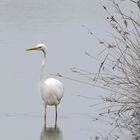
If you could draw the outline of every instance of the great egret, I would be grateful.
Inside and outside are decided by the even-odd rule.
[[[43,57],[41,69],[40,80],[40,87],[42,100],[44,101],[45,110],[44,112],[44,116],[45,126],[46,124],[46,117],[47,109],[47,105],[53,106],[54,104],[55,108],[55,128],[57,124],[57,106],[60,102],[62,97],[63,97],[64,90],[63,85],[59,80],[52,78],[48,78],[50,79],[45,80],[45,67],[47,59],[47,47],[43,44],[37,44],[37,45],[30,47],[32,48],[26,49],[26,51],[30,51],[35,50],[43,52]]]

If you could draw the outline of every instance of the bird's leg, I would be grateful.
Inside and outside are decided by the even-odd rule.
[[[47,104],[45,104],[45,107],[44,110],[45,108],[44,113],[44,126],[46,126],[46,120],[47,108]]]
[[[55,129],[57,126],[57,105],[55,105]]]

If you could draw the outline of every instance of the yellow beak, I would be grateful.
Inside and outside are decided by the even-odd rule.
[[[31,48],[26,49],[26,51],[28,51],[37,50],[39,47],[35,45],[36,46],[32,46]]]

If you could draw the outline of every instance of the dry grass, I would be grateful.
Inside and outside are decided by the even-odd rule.
[[[135,11],[131,11],[132,15],[129,15],[122,10],[119,5],[115,0],[110,0],[113,4],[113,8],[118,12],[114,14],[106,7],[104,5],[103,7],[107,14],[107,21],[111,26],[114,30],[112,36],[112,42],[99,41],[99,43],[103,45],[105,49],[102,54],[106,57],[101,63],[99,70],[94,79],[97,85],[102,86],[111,91],[110,97],[104,97],[103,100],[109,103],[109,105],[106,112],[109,116],[115,120],[118,127],[122,128],[126,128],[130,130],[136,139],[140,139],[140,14],[140,1],[136,1],[130,0],[130,4],[135,4],[136,8]]]

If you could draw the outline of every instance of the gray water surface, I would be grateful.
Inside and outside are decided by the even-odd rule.
[[[89,107],[95,103],[98,103],[99,97],[105,91],[94,87],[88,86],[65,79],[61,78],[60,80],[64,83],[65,91],[62,101],[58,108],[58,128],[54,130],[54,107],[48,107],[47,129],[44,129],[43,118],[44,109],[38,88],[40,70],[42,55],[37,52],[26,53],[25,49],[30,47],[35,44],[40,43],[46,44],[48,48],[48,61],[46,71],[46,77],[52,77],[59,78],[52,75],[58,72],[70,77],[82,78],[70,72],[70,68],[74,66],[79,67],[88,71],[97,70],[98,66],[97,62],[90,59],[84,54],[85,51],[90,52],[94,55],[98,53],[99,49],[97,41],[92,38],[88,33],[87,27],[97,34],[102,34],[102,30],[106,30],[109,26],[102,26],[105,22],[102,15],[103,12],[99,1],[97,0],[92,1],[78,0],[23,0],[0,0],[0,65],[1,63],[0,73],[0,139],[9,140],[7,139],[16,140],[70,140],[88,140],[93,139],[97,136],[108,135],[112,128],[103,121],[95,121],[95,119],[104,106]],[[91,97],[93,99],[88,99],[80,97],[77,95]],[[128,137],[124,136],[122,140],[128,140]],[[121,136],[128,134],[123,132]]]

